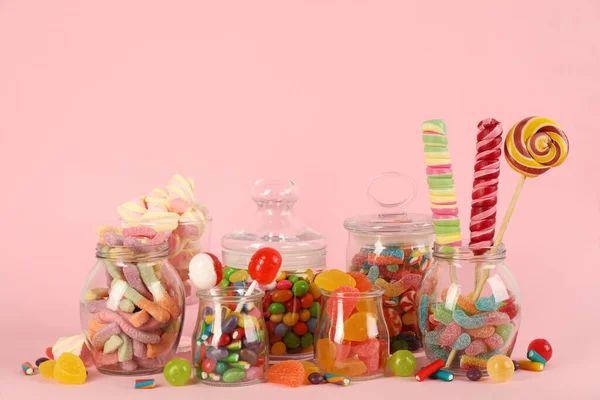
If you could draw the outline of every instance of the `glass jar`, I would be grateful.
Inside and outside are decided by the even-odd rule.
[[[257,214],[255,224],[251,228],[233,231],[222,238],[224,273],[224,278],[220,286],[246,287],[252,280],[247,271],[248,264],[255,251],[263,247],[270,247],[279,251],[282,257],[282,264],[279,275],[272,284],[260,287],[265,290],[264,311],[270,342],[270,362],[276,362],[289,359],[298,360],[311,360],[314,356],[314,336],[319,313],[319,299],[321,295],[314,281],[315,276],[325,268],[326,243],[323,235],[305,226],[293,217],[293,207],[298,198],[298,190],[294,181],[260,180],[255,183],[251,198],[257,203]]]
[[[415,295],[422,276],[430,264],[431,260],[430,246],[433,240],[433,224],[430,216],[419,214],[407,214],[404,208],[410,201],[416,192],[416,182],[410,178],[395,172],[389,172],[374,177],[367,184],[367,196],[379,207],[379,213],[374,215],[362,215],[345,220],[344,225],[348,232],[347,257],[347,267],[350,271],[364,273],[373,284],[383,288],[383,311],[389,332],[392,352],[403,349],[415,351],[422,347],[417,322],[417,315]],[[398,201],[384,201],[384,197],[393,198],[388,192],[393,191],[409,182],[409,195],[405,199]]]
[[[255,290],[249,296],[245,296],[247,288],[222,288],[216,287],[207,292],[198,292],[197,295],[200,300],[192,350],[196,376],[202,383],[218,386],[243,386],[263,382],[268,364],[268,336],[262,310],[263,291]],[[239,314],[234,311],[241,301],[244,305]]]
[[[447,368],[464,372],[472,368],[485,370],[488,359],[497,354],[511,355],[517,336],[521,311],[521,302],[519,289],[515,279],[505,264],[506,253],[503,245],[472,250],[467,247],[455,248],[435,245],[432,264],[426,272],[418,292],[419,326],[424,339],[424,349],[429,360],[441,359],[445,361]]]
[[[159,244],[137,247],[134,252],[129,247],[98,244],[96,254],[97,262],[88,276],[80,301],[81,322],[87,346],[91,353],[97,369],[102,373],[120,375],[140,375],[160,372],[165,364],[174,355],[180,338],[184,317],[184,306],[185,296],[183,284],[176,271],[168,262],[169,247],[166,241]]]
[[[315,352],[316,361],[325,372],[346,376],[356,380],[367,380],[383,376],[389,356],[389,336],[383,312],[382,301],[383,289],[374,285],[368,292],[332,292],[321,289],[323,305],[320,316]]]

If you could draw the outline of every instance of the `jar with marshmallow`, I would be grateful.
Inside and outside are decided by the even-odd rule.
[[[116,375],[143,375],[161,372],[166,362],[174,356],[180,337],[184,317],[185,291],[178,273],[168,262],[169,246],[165,236],[150,230],[138,230],[144,237],[122,236],[116,228],[114,232],[108,232],[98,243],[96,252],[97,262],[88,277],[80,299],[81,321],[87,347],[99,372]]]
[[[252,281],[247,270],[250,259],[259,248],[270,247],[278,250],[282,258],[282,264],[279,275],[274,282],[266,286],[259,285],[265,292],[263,304],[267,330],[269,335],[269,362],[276,362],[286,360],[311,360],[314,356],[314,346],[317,323],[320,312],[320,292],[314,281],[315,277],[324,270],[326,263],[326,241],[322,234],[306,226],[293,216],[293,207],[299,197],[297,185],[293,181],[271,180],[260,180],[255,183],[252,193],[252,199],[256,202],[257,212],[254,225],[248,228],[237,230],[227,234],[222,238],[224,277],[221,286],[247,287]]]

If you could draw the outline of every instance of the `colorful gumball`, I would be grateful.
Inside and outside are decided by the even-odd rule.
[[[189,264],[189,275],[191,280],[198,289],[204,291],[209,290],[221,282],[223,278],[223,268],[221,263],[215,255],[208,253],[200,253],[192,258]]]
[[[550,360],[553,354],[553,350],[551,345],[547,340],[540,338],[534,340],[529,344],[528,348],[528,352],[532,350],[536,352],[547,362]]]

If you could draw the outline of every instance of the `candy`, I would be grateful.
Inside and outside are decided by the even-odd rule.
[[[504,341],[502,337],[495,333],[492,336],[484,340],[487,347],[490,351],[493,351],[499,349],[504,345]]]
[[[354,287],[344,286],[340,286],[333,290],[333,293],[340,293],[340,295],[332,294],[326,304],[326,311],[328,314],[331,321],[335,321],[338,317],[338,312],[342,310],[343,319],[346,320],[350,315],[359,301],[359,297],[356,295],[352,295],[352,293],[359,293],[359,290]],[[347,292],[350,295],[346,295]]]
[[[520,369],[530,371],[538,372],[542,372],[545,368],[545,364],[540,362],[535,362],[528,360],[520,360],[518,361],[519,367]]]
[[[441,346],[452,346],[454,342],[455,342],[462,333],[461,326],[454,322],[447,325],[437,336],[437,344]]]
[[[109,310],[104,310],[95,315],[97,319],[106,323],[115,322],[119,325],[123,333],[127,334],[130,338],[134,339],[146,344],[158,343],[161,337],[156,334],[142,331],[133,327],[130,323],[121,316]]]
[[[384,318],[386,322],[390,336],[397,336],[401,332],[403,324],[402,320],[397,312],[392,308],[384,308],[383,310]]]
[[[112,336],[120,334],[121,330],[119,326],[116,322],[112,322],[105,326],[95,334],[91,341],[92,345],[98,350],[104,348],[105,344]],[[111,353],[109,351],[104,353]]]
[[[46,356],[50,359],[53,360],[54,360],[54,356],[52,352],[52,347],[47,347],[45,351]]]
[[[324,375],[321,374],[317,372],[312,372],[314,373],[309,374],[307,378],[308,383],[315,385],[316,384],[320,384],[326,381]]]
[[[128,284],[139,293],[147,299],[152,300],[152,296],[150,292],[145,287],[141,278],[138,268],[133,264],[125,264],[122,270],[125,278]]]
[[[51,349],[52,359],[58,359],[63,353],[67,352],[72,353],[81,358],[86,366],[90,366],[94,363],[92,363],[91,355],[85,343],[85,336],[80,334],[67,337],[63,337],[59,338]]]
[[[499,308],[501,303],[500,302],[496,302],[494,297],[492,296],[493,297],[479,298],[475,304],[476,308],[481,311],[495,311]]]
[[[22,365],[22,370],[24,374],[29,376],[34,374],[34,367],[28,362],[24,362]]]
[[[288,360],[272,365],[267,372],[267,381],[270,383],[275,383],[290,387],[297,387],[301,386],[305,378],[305,372],[302,363],[298,361]]]
[[[348,359],[344,361],[335,361],[333,367],[328,371],[335,374],[350,377],[356,377],[365,374],[368,370],[366,364],[361,360],[352,359]]]
[[[56,364],[54,366],[54,378],[64,384],[82,384],[86,381],[87,373],[83,361],[77,356],[71,353],[65,352],[56,360]]]
[[[311,333],[305,333],[301,338],[301,345],[303,349],[307,349],[313,346],[314,342],[314,335]]]
[[[357,341],[363,341],[371,337],[376,337],[378,333],[377,322],[377,318],[375,314],[367,312],[357,312],[351,316],[348,320],[344,322],[344,337],[346,340]]]
[[[514,365],[512,361],[509,357],[500,354],[492,357],[488,360],[486,365],[488,374],[494,381],[502,383],[502,382],[506,382],[511,379],[514,373]]]
[[[227,278],[230,282],[243,282],[247,280],[249,275],[248,271],[241,269],[243,270],[239,270],[232,274]]]
[[[438,359],[429,364],[418,372],[415,376],[415,377],[418,382],[422,382],[423,381],[430,376],[435,372],[444,367],[444,361],[440,359]]]
[[[507,314],[499,312],[490,312],[476,315],[472,316],[468,316],[465,312],[459,309],[453,310],[452,318],[462,327],[467,329],[471,329],[480,328],[486,325],[493,325],[495,326],[504,324],[509,322],[510,320]]]
[[[472,381],[477,381],[481,379],[482,375],[482,374],[481,370],[472,368],[473,369],[469,369],[466,374],[467,378]]]
[[[318,364],[328,371],[332,369],[336,356],[337,351],[335,343],[330,340],[326,338],[321,338],[316,341],[316,360]]]
[[[538,353],[534,350],[529,350],[527,353],[527,357],[531,362],[535,362],[544,364],[545,365],[546,364],[546,360]]]
[[[156,387],[155,380],[153,379],[141,379],[139,380],[135,380],[134,389],[152,389]]]
[[[326,382],[346,387],[350,385],[350,379],[347,377],[336,374],[332,374],[328,373],[323,376]]]
[[[314,363],[309,361],[301,361],[302,364],[305,372],[305,377],[304,384],[308,384],[311,383],[309,378],[311,374],[315,373],[322,376],[321,373],[322,371],[320,367]]]
[[[182,386],[186,384],[189,379],[191,375],[191,367],[188,361],[182,358],[176,358],[169,361],[164,367],[163,374],[168,383],[173,386]]]
[[[261,248],[255,252],[250,261],[248,267],[248,271],[253,280],[257,281],[260,284],[266,285],[273,281],[277,275],[281,266],[281,255],[275,249],[269,248]]]
[[[293,284],[292,291],[294,295],[294,296],[298,297],[298,298],[303,296],[308,292],[309,288],[309,287],[308,283],[303,280],[299,280]]]
[[[440,369],[432,374],[430,376],[431,379],[441,380],[446,382],[450,382],[454,380],[454,375],[452,372]]]
[[[365,292],[371,289],[372,288],[372,284],[368,277],[365,275],[359,272],[347,272],[348,276],[349,275],[355,280],[356,284],[356,289],[357,289],[361,292]]]
[[[285,343],[281,342],[275,342],[271,347],[271,354],[274,355],[278,355],[285,354],[287,348]]]
[[[189,272],[190,278],[196,287],[200,290],[205,291],[210,289],[220,283],[223,278],[223,271],[221,262],[219,261],[217,257],[210,253],[199,253],[190,260],[189,267]]]
[[[38,368],[40,364],[44,362],[49,360],[49,359],[45,357],[40,357],[42,358],[38,358],[35,362],[35,363]]]
[[[402,377],[406,377],[410,376],[414,373],[416,366],[416,359],[410,351],[406,350],[399,350],[394,352],[388,361],[388,365],[392,372],[397,376]]]
[[[416,306],[415,300],[416,296],[416,291],[414,290],[410,290],[403,294],[400,300],[400,306],[405,313],[408,313],[414,311]]]
[[[447,325],[453,322],[453,315],[452,311],[447,309],[443,304],[438,304],[435,309],[433,314],[433,318],[437,321],[443,324]]]
[[[39,373],[46,378],[54,379],[54,369],[56,364],[56,360],[49,360],[44,362],[39,365]]]
[[[470,336],[463,332],[451,346],[452,350],[464,350],[471,342]]]
[[[465,348],[465,354],[472,357],[476,356],[487,351],[487,346],[483,340],[478,339],[473,341]]]
[[[116,278],[112,283],[112,288],[111,297],[114,293],[118,299],[122,295],[123,295],[134,303],[138,307],[146,311],[159,322],[166,322],[170,320],[171,316],[168,311],[145,298],[131,287],[124,281]]]
[[[339,270],[331,269],[323,272],[316,277],[314,283],[320,288],[329,291],[333,291],[337,288],[341,286],[345,286],[354,288],[356,286],[356,282],[353,277]]]
[[[122,338],[117,334],[113,334],[104,344],[103,349],[103,353],[106,354],[112,353],[118,349],[123,343],[123,342]],[[99,335],[95,335],[94,339],[98,336]],[[93,343],[95,341],[93,340],[92,340]],[[116,323],[112,323],[115,324],[116,327]],[[119,331],[120,333],[120,328]]]
[[[247,381],[252,381],[256,380],[261,379],[264,374],[264,372],[263,368],[257,366],[253,366],[248,369],[245,374],[245,377]]]
[[[118,361],[121,362],[132,360],[133,356],[133,347],[132,342],[130,337],[122,333],[118,335],[122,341],[121,345],[118,349]]]
[[[375,265],[374,265],[369,268],[367,275],[368,280],[373,284],[375,284],[375,283],[379,277],[380,271],[379,267]]]
[[[551,359],[553,352],[552,347],[548,341],[544,339],[539,338],[532,341],[527,348],[528,352],[532,350],[536,351],[547,363]]]
[[[520,365],[518,361],[513,360],[514,368],[515,366],[515,371],[520,369]]]
[[[475,357],[471,357],[466,355],[462,355],[460,358],[460,368],[463,369],[477,369],[482,370],[486,369],[487,364],[487,360],[485,359]]]
[[[471,329],[465,329],[465,333],[469,334],[470,335],[472,339],[485,339],[491,337],[494,333],[495,332],[497,333],[499,328],[500,328],[505,325],[501,325],[497,327],[491,326],[484,326],[479,328]],[[512,328],[512,325],[508,324],[508,325]]]

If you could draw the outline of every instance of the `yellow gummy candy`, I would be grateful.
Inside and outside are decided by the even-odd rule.
[[[54,370],[56,362],[55,360],[48,360],[44,362],[42,362],[39,366],[39,370],[42,376],[46,377],[44,378],[49,378],[54,379]]]
[[[301,361],[302,364],[304,368],[305,373],[305,377],[304,384],[310,384],[309,379],[308,381],[308,376],[313,373],[322,373],[322,371],[320,367],[312,362],[306,361]]]
[[[356,283],[355,279],[351,276],[340,270],[333,269],[325,271],[320,274],[315,278],[314,283],[320,288],[328,291],[332,291],[341,286],[355,287]]]
[[[378,333],[377,320],[376,314],[369,312],[358,312],[350,316],[348,320],[344,322],[344,340],[356,341],[361,342],[371,338],[377,337]]]
[[[316,348],[316,360],[318,364],[324,368],[327,372],[331,373],[335,359],[336,353],[336,346],[332,341],[327,338],[317,339]]]
[[[375,302],[374,299],[360,299],[356,307],[359,312],[367,312],[375,314],[377,313],[377,307]]]
[[[360,360],[352,359],[348,359],[342,362],[335,362],[333,368],[332,373],[349,377],[354,377],[359,376],[367,372],[367,368],[364,362]]]
[[[85,366],[82,360],[77,356],[72,353],[64,352],[56,361],[54,368],[54,378],[60,382],[66,384],[84,384],[87,375]]]

